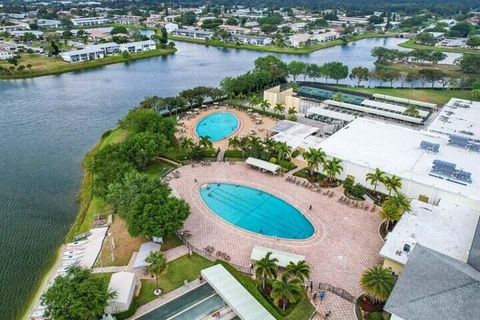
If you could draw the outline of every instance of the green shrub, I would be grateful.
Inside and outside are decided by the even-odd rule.
[[[371,312],[373,313],[369,313],[365,316],[365,320],[384,320],[383,313],[381,312]]]
[[[273,157],[272,156],[269,160],[269,162],[273,163],[274,164],[278,163],[277,162],[277,158]]]

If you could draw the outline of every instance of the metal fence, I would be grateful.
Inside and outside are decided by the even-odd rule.
[[[356,299],[352,294],[345,290],[341,288],[336,287],[332,285],[323,283],[319,283],[319,284],[318,288],[321,290],[325,290],[335,294],[350,302],[354,303]]]

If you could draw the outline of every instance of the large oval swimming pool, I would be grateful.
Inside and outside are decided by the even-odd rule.
[[[200,189],[200,194],[204,202],[213,213],[230,223],[242,229],[262,235],[287,239],[306,239],[310,237],[314,234],[314,227],[306,217],[297,209],[285,201],[269,193],[253,188],[241,185],[222,183],[213,183],[206,185],[202,185]]]
[[[236,115],[230,112],[216,112],[202,118],[197,124],[195,128],[196,134],[200,137],[204,137],[208,136],[212,142],[216,142],[224,139],[228,137],[234,133],[238,129],[239,125],[239,120]]]

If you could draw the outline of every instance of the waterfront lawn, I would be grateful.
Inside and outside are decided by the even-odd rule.
[[[447,76],[452,77],[460,78],[464,75],[459,66],[450,64],[427,64],[417,65],[405,63],[392,63],[394,64],[382,65],[376,65],[384,69],[395,70],[401,72],[408,72],[419,73],[420,70],[425,69],[437,70],[441,71],[447,75]]]
[[[226,42],[219,40],[208,40],[188,38],[169,35],[170,40],[208,45],[218,47],[259,51],[278,53],[295,54],[307,54],[319,50],[336,46],[363,39],[372,38],[382,38],[395,36],[394,34],[376,33],[366,33],[362,34],[350,36],[344,39],[338,39],[299,48],[287,47],[281,47],[274,45],[264,45],[266,46],[248,44],[233,42]]]
[[[413,39],[410,39],[405,42],[399,44],[399,46],[406,48],[415,49],[421,49],[428,50],[445,52],[460,53],[476,54],[480,54],[480,50],[473,49],[455,48],[450,48],[431,46],[418,44],[417,45]]]
[[[444,104],[448,102],[451,98],[457,98],[471,100],[472,98],[470,90],[447,90],[425,89],[391,88],[375,88],[353,87],[338,87],[348,90],[356,92],[360,92],[370,94],[376,93],[395,96],[403,98],[411,99],[434,103],[439,104]]]
[[[9,79],[28,78],[62,73],[98,67],[116,63],[125,62],[157,56],[160,56],[174,53],[177,49],[156,49],[150,51],[132,54],[127,58],[119,54],[118,55],[110,56],[101,59],[75,63],[69,63],[64,61],[59,57],[49,57],[39,54],[21,54],[18,62],[18,66],[22,65],[27,66],[29,63],[32,67],[30,72],[27,68],[24,72],[16,72],[12,74],[4,73],[0,75],[0,79]],[[0,62],[0,67],[7,69],[11,66],[13,66],[6,61]]]
[[[104,241],[100,255],[96,262],[96,267],[117,266],[127,266],[133,253],[138,251],[141,245],[142,244],[149,241],[146,237],[138,236],[140,237],[132,237],[128,232],[127,226],[122,218],[118,215],[114,215],[113,222],[108,232],[112,234],[115,246],[114,254],[113,255],[114,259],[112,262],[112,247],[110,238],[108,238]]]

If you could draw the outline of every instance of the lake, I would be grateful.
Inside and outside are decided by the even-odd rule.
[[[3,319],[17,319],[35,284],[53,257],[74,219],[78,208],[75,197],[80,185],[81,173],[81,161],[87,151],[93,147],[104,131],[115,126],[118,120],[139,103],[144,97],[154,95],[164,96],[173,95],[184,89],[200,85],[215,86],[225,77],[240,74],[252,68],[254,59],[269,53],[231,49],[227,49],[177,42],[178,51],[174,55],[146,59],[123,64],[116,64],[89,70],[33,79],[0,81],[0,180],[0,242],[2,246],[0,253],[0,313]],[[373,67],[374,60],[370,55],[371,49],[376,46],[394,48],[402,39],[368,39],[315,52],[309,55],[276,55],[286,61],[299,60],[320,64],[332,60],[341,61],[350,67],[361,66]]]

